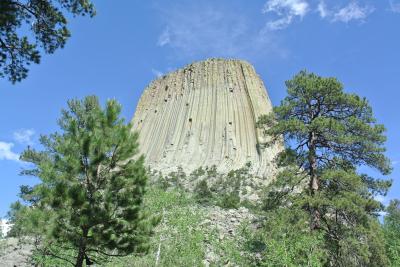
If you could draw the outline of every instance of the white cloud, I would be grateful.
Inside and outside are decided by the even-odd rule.
[[[389,3],[390,3],[390,7],[391,11],[392,11],[396,13],[400,13],[400,1],[396,0],[390,0]]]
[[[278,14],[279,15],[284,15],[288,13],[293,14],[291,15],[299,16],[303,17],[308,11],[309,5],[306,1],[302,0],[270,0],[265,3],[263,10],[263,13],[274,12]]]
[[[321,18],[325,18],[330,15],[330,12],[327,7],[325,2],[324,1],[320,1],[318,5],[317,10]]]
[[[347,23],[354,20],[363,21],[374,11],[374,8],[370,6],[360,6],[357,2],[353,1],[346,6],[338,10],[333,16],[333,21],[338,21]]]
[[[375,9],[369,5],[360,5],[357,0],[352,0],[345,6],[328,7],[326,0],[311,1],[305,0],[268,0],[264,6],[263,13],[275,13],[279,18],[267,22],[266,27],[271,30],[278,30],[283,29],[290,25],[297,18],[301,19],[307,15],[308,15],[310,10],[318,13],[321,18],[333,22],[342,22],[347,23],[351,21],[364,21]],[[400,4],[397,5],[391,2],[392,9],[398,7],[400,13]]]
[[[289,24],[290,25],[294,17],[288,16],[279,19],[267,22],[266,26],[267,26],[268,29],[273,30],[278,30],[286,28]]]
[[[163,76],[164,74],[164,73],[156,69],[152,69],[151,72],[158,78]]]
[[[188,6],[187,2],[181,3],[179,2],[174,5],[166,5],[160,8],[163,17],[165,21],[165,26],[158,39],[157,44],[162,47],[173,49],[175,51],[174,58],[196,58],[211,57],[258,58],[262,54],[268,53],[280,56],[284,53],[274,34],[263,30],[259,25],[254,25],[254,21],[250,16],[233,6],[223,6],[215,2],[194,1]]]
[[[18,143],[27,145],[31,145],[33,144],[32,137],[34,136],[35,132],[33,129],[21,129],[21,130],[14,132],[13,136],[14,138]]]
[[[0,141],[0,160],[6,160],[19,161],[19,155],[11,150],[14,145],[13,143],[9,143],[3,142]]]
[[[270,0],[266,2],[262,11],[264,13],[274,13],[281,18],[267,22],[267,28],[271,30],[277,30],[285,28],[291,24],[294,18],[298,17],[302,18],[308,13],[309,9],[309,5],[307,1],[303,0]]]

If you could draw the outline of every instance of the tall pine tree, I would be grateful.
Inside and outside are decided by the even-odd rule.
[[[69,110],[63,110],[59,125],[62,132],[40,137],[40,141],[45,150],[39,151],[29,148],[23,152],[21,159],[32,164],[32,169],[24,170],[22,174],[35,176],[40,179],[40,183],[32,188],[22,187],[22,198],[30,203],[30,207],[21,209],[27,214],[21,219],[30,220],[31,230],[41,238],[38,248],[42,256],[59,259],[76,266],[82,266],[85,260],[87,265],[105,260],[109,257],[146,252],[148,245],[148,240],[157,219],[146,214],[143,210],[143,199],[147,178],[143,157],[138,157],[138,134],[131,131],[131,125],[127,125],[119,118],[121,107],[114,99],[109,101],[103,110],[95,96],[89,96],[82,101],[72,100],[68,102]],[[19,219],[17,211],[15,218]]]
[[[378,213],[383,209],[382,205],[373,199],[376,194],[386,194],[391,182],[377,179],[358,172],[358,166],[366,166],[376,169],[384,175],[390,174],[391,169],[389,160],[384,156],[385,126],[377,124],[367,100],[356,95],[343,92],[343,85],[336,78],[324,78],[302,70],[293,79],[286,82],[288,96],[274,109],[274,113],[260,117],[258,125],[273,142],[284,140],[287,148],[279,156],[277,161],[282,170],[273,184],[269,188],[265,208],[271,212],[271,218],[278,213],[285,213],[286,224],[297,224],[298,233],[316,237],[314,244],[318,243],[318,253],[314,250],[306,250],[320,256],[320,265],[333,266],[382,266],[387,263],[377,220]],[[304,258],[305,248],[299,246],[297,253]],[[280,238],[275,235],[268,238]]]

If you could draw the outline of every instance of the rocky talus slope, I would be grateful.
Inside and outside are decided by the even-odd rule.
[[[210,59],[205,61],[194,63],[160,78],[154,81],[145,89],[137,106],[133,121],[133,129],[140,132],[140,148],[151,168],[166,173],[173,171],[180,165],[187,174],[202,166],[216,166],[219,172],[226,173],[233,169],[241,168],[248,162],[252,162],[252,172],[259,176],[271,178],[276,171],[271,161],[282,146],[277,146],[266,149],[260,149],[260,145],[265,139],[255,125],[256,121],[260,115],[267,114],[273,109],[264,85],[252,66],[247,62],[236,60]]]

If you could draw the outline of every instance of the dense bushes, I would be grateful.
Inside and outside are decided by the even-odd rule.
[[[255,195],[256,188],[252,188],[253,179],[255,178],[250,172],[251,165],[249,162],[246,166],[237,170],[233,170],[226,174],[220,173],[219,174],[215,166],[198,168],[188,175],[183,172],[182,168],[177,168],[177,171],[169,173],[168,175],[163,175],[159,172],[152,171],[150,180],[153,185],[168,191],[171,188],[179,188],[191,193],[198,203],[205,205],[215,205],[227,209],[235,209],[241,206],[254,207],[254,203],[247,198],[251,194]]]

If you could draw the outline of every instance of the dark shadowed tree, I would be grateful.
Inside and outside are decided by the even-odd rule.
[[[38,254],[44,257],[62,260],[76,266],[81,266],[85,260],[86,264],[102,262],[113,256],[123,256],[134,253],[145,253],[148,248],[148,240],[158,219],[144,212],[142,200],[144,195],[147,178],[143,157],[138,157],[138,134],[132,132],[130,124],[125,124],[123,119],[119,118],[121,107],[115,100],[109,100],[103,110],[96,97],[92,96],[81,101],[75,100],[68,101],[69,110],[63,110],[59,125],[62,132],[40,137],[40,141],[45,150],[37,151],[29,148],[23,152],[21,159],[31,164],[34,168],[22,171],[24,175],[31,175],[39,178],[41,183],[31,188],[23,186],[21,193],[23,200],[30,203],[29,207],[17,208],[25,213],[15,212],[13,220],[17,227],[22,224],[21,230],[25,230],[25,235],[33,234],[40,239],[37,244]]]
[[[38,64],[40,61],[40,52],[51,54],[55,52],[58,48],[63,48],[70,34],[67,25],[66,13],[70,13],[74,16],[81,15],[95,16],[95,12],[94,7],[90,0],[0,0],[0,77],[5,77],[14,83],[26,78],[28,73],[28,66],[33,63]]]
[[[274,113],[261,117],[258,124],[272,140],[272,142],[284,140],[287,149],[279,155],[277,160],[282,169],[275,182],[271,185],[266,202],[266,209],[275,212],[282,209],[292,210],[286,214],[288,223],[299,223],[305,234],[316,237],[315,241],[320,244],[317,248],[325,251],[321,256],[326,255],[327,259],[320,260],[328,266],[383,266],[387,263],[383,247],[382,236],[377,219],[378,214],[383,208],[381,204],[373,199],[375,195],[385,195],[392,182],[378,179],[357,172],[358,166],[367,166],[375,169],[385,175],[391,173],[390,161],[384,156],[385,130],[383,125],[377,124],[367,100],[356,95],[343,92],[343,85],[336,78],[325,78],[302,71],[286,83],[288,96],[274,109]],[[321,233],[325,241],[320,245]],[[298,251],[300,256],[304,251],[304,247]],[[311,253],[316,253],[311,250],[307,250]]]

